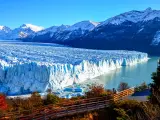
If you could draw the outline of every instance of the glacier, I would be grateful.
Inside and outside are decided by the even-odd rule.
[[[115,50],[92,50],[75,48],[65,47],[60,45],[54,44],[27,43],[15,42],[0,42],[0,93],[3,93],[7,95],[16,95],[27,94],[36,91],[43,93],[49,89],[54,90],[62,89],[66,87],[75,83],[80,83],[85,81],[96,77],[106,73],[117,68],[124,66],[130,65],[134,65],[140,62],[147,61],[149,56],[145,53],[133,51]]]

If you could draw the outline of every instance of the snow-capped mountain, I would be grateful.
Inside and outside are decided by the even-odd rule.
[[[153,10],[150,8],[145,9],[147,10],[141,11],[137,11],[135,10],[121,14],[109,19],[108,19],[100,24],[100,26],[102,25],[113,24],[117,25],[121,24],[126,21],[128,21],[136,23],[142,21],[147,21],[152,20],[158,17],[159,19],[160,17],[160,10]]]
[[[70,31],[78,30],[78,29],[91,31],[92,30],[99,24],[101,23],[90,21],[81,21],[83,22],[79,22],[69,27],[67,30]]]
[[[112,32],[121,33],[125,32],[124,29],[128,27],[126,27],[122,29],[121,26],[123,25],[130,26],[131,23],[134,24],[144,23],[155,20],[159,20],[160,16],[160,10],[152,10],[151,8],[147,8],[146,10],[141,11],[137,11],[135,10],[124,13],[108,19],[102,22],[84,21],[78,22],[71,26],[65,26],[63,25],[63,29],[58,29],[62,27],[62,26],[54,26],[36,33],[32,36],[28,36],[24,41],[52,42],[66,44],[70,44],[77,47],[77,45],[74,45],[77,41],[82,40],[80,41],[84,43],[83,39],[87,38],[88,40],[88,36],[98,39],[103,39],[103,38],[112,40],[112,39],[117,36],[113,36],[114,33],[111,33],[111,31],[112,30],[116,30]],[[136,33],[140,33],[144,30],[145,23],[144,25],[144,26],[137,26],[135,27],[139,27],[137,31],[136,29]],[[108,29],[102,32],[101,30],[105,28],[106,29]],[[90,39],[93,43],[91,44],[94,44],[94,40],[93,42],[91,37]],[[153,41],[156,38],[152,38]],[[150,45],[153,45],[151,41]],[[84,47],[83,45],[79,47]],[[113,34],[111,35],[107,35],[109,34]],[[97,48],[101,48],[100,46]],[[112,28],[112,29],[110,28],[111,26]],[[129,31],[125,31],[127,32],[129,32]]]
[[[0,26],[0,30],[2,33],[2,31],[7,33],[11,31],[11,29],[9,27],[5,26]]]
[[[10,35],[11,37],[11,39],[16,39],[25,38],[29,36],[34,34],[35,33],[44,29],[45,28],[37,26],[30,24],[23,24],[18,28],[13,29]]]
[[[22,29],[27,29],[25,30],[29,29],[35,32],[36,32],[40,31],[44,29],[43,27],[30,24],[24,24],[19,27]]]
[[[71,26],[68,25],[54,26],[51,27],[38,32],[33,35],[31,35],[25,38],[26,41],[48,42],[53,42],[57,41],[58,42],[62,42],[68,40],[74,39],[84,35],[90,31],[92,31],[99,23],[91,21],[82,21],[77,23],[76,23]]]
[[[49,32],[50,33],[60,32],[65,30],[69,27],[71,26],[68,25],[63,25],[59,26],[53,26],[46,29],[40,31],[34,34],[37,36],[40,35],[43,35]]]
[[[11,29],[9,27],[5,26],[0,26],[0,39],[6,39],[7,38],[7,34],[11,32]]]
[[[51,38],[46,42],[51,42],[68,45],[74,47],[86,48],[97,49],[116,49],[135,50],[150,53],[148,54],[160,55],[160,10],[153,10],[150,8],[145,9],[147,10],[139,11],[135,11],[135,10],[118,15],[112,18],[110,18],[104,21],[105,22],[100,22],[94,29],[86,31],[84,34],[80,35],[78,34],[70,36],[69,35],[67,39],[61,37],[61,39],[56,40]],[[66,32],[62,32],[64,33],[59,36],[61,36]]]
[[[160,10],[153,10],[150,8],[147,9],[142,11],[132,11],[121,14],[112,18],[108,19],[100,24],[91,31],[90,31],[84,36],[74,39],[70,41],[64,41],[63,44],[66,44],[71,46],[74,47],[88,48],[95,49],[118,49],[135,50],[150,53],[148,54],[160,55]]]
[[[21,26],[12,30],[8,27],[4,26],[0,26],[0,39],[18,39],[27,37],[35,33],[44,29],[45,28],[37,26],[30,24],[22,24]]]

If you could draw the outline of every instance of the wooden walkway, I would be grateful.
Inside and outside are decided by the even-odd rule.
[[[75,101],[73,105],[67,105],[67,103],[62,106],[63,107],[56,108],[52,105],[50,105],[35,111],[25,111],[23,112],[28,112],[28,115],[24,115],[19,113],[9,113],[3,116],[0,120],[12,119],[21,120],[46,120],[53,119],[61,117],[64,117],[76,114],[83,113],[89,111],[96,110],[110,106],[113,102],[113,101],[117,101],[122,99],[122,98],[130,95],[134,93],[134,88],[130,88],[130,89],[125,90],[114,95],[114,100],[109,100],[105,97],[100,97],[88,99],[86,99]],[[5,117],[6,116],[8,117]]]

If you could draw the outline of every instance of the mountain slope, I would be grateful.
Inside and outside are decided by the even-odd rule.
[[[113,24],[118,25],[126,21],[134,22],[135,23],[143,21],[147,21],[155,19],[156,17],[160,18],[160,11],[158,10],[153,10],[150,8],[145,9],[147,10],[141,11],[137,11],[135,10],[121,14],[114,17],[106,20],[107,21],[101,22],[103,23],[99,25],[101,26],[102,25]]]
[[[78,47],[94,49],[115,49],[132,50],[136,50],[145,52],[156,55],[160,55],[160,47],[159,43],[160,39],[159,40],[160,23],[160,19],[158,18],[153,19],[155,20],[146,21],[135,23],[127,21],[122,23],[121,25],[117,25],[109,24],[105,26],[101,26],[101,27],[92,31],[85,36],[82,37],[78,39],[75,39],[71,41],[67,41],[64,43],[62,44],[66,44],[74,47]]]
[[[160,43],[159,45],[160,39],[160,32],[159,34],[160,28],[160,11],[156,10],[153,10],[149,8],[143,11],[132,11],[124,13],[109,19],[103,22],[96,27],[91,31],[90,31],[84,35],[79,37],[80,38],[71,39],[67,41],[60,41],[55,43],[58,43],[65,44],[69,45],[73,47],[77,47],[95,49],[119,49],[132,50],[136,50],[149,53],[149,54],[156,55],[160,55]]]

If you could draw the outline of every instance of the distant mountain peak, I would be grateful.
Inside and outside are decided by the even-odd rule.
[[[2,30],[4,27],[5,26],[0,26],[0,30]]]
[[[96,27],[96,26],[100,24],[99,22],[89,21],[91,23]]]
[[[3,31],[4,33],[8,33],[12,30],[8,27],[6,26],[0,26],[0,31]]]
[[[94,29],[99,23],[98,22],[94,22],[89,20],[84,20],[86,21],[83,21],[76,23],[68,28],[68,30],[72,30],[70,31],[75,30],[81,29],[84,30],[89,30],[89,31]]]
[[[11,29],[9,27],[5,26],[0,26],[0,30],[9,29]]]
[[[149,7],[144,11],[152,11],[152,9],[153,8]]]
[[[29,28],[33,31],[36,32],[40,31],[44,29],[43,27],[30,24],[23,24],[19,27],[25,29]]]

